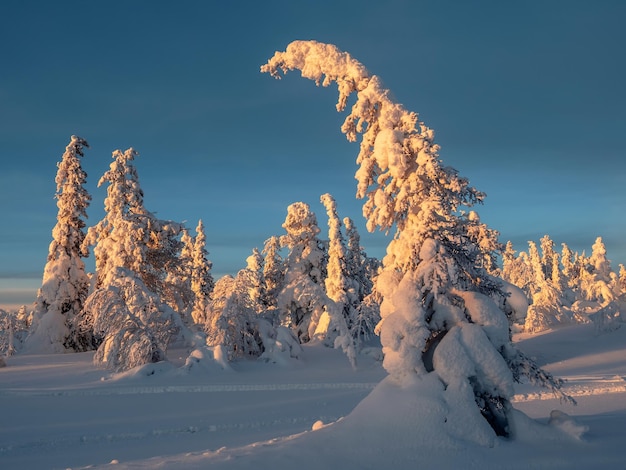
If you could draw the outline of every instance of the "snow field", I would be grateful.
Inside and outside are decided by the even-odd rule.
[[[353,372],[343,352],[318,346],[306,346],[302,362],[286,365],[249,362],[236,363],[233,371],[218,371],[208,375],[182,373],[177,364],[147,366],[114,376],[93,367],[90,353],[39,356],[23,355],[7,358],[7,367],[0,370],[0,400],[3,405],[0,432],[0,469],[125,468],[129,469],[274,468],[340,468],[344,470],[376,468],[556,468],[581,469],[586,468],[621,469],[626,458],[623,442],[626,435],[626,328],[597,336],[590,325],[578,325],[534,336],[523,335],[518,338],[520,347],[550,371],[566,379],[565,390],[577,399],[578,406],[560,404],[550,393],[518,384],[513,405],[531,419],[516,415],[516,424],[520,437],[517,441],[498,440],[493,448],[476,446],[445,431],[445,424],[437,422],[439,402],[434,393],[409,394],[385,381],[377,385],[386,375],[380,364],[368,357],[359,357],[359,368]],[[554,409],[567,414],[553,416],[553,425],[547,425]]]

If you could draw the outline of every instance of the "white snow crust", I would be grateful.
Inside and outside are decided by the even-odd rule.
[[[561,404],[550,392],[525,384],[514,384],[513,440],[493,437],[486,429],[468,428],[462,414],[453,409],[467,390],[450,387],[442,394],[443,383],[434,372],[400,384],[387,377],[382,366],[367,355],[359,355],[358,370],[352,370],[342,351],[318,345],[304,347],[299,361],[286,363],[236,362],[229,371],[219,368],[188,370],[183,366],[189,354],[180,350],[178,363],[151,364],[120,374],[109,374],[93,367],[92,353],[39,355],[21,354],[4,359],[7,365],[0,370],[0,396],[3,424],[0,428],[0,468],[41,469],[91,468],[134,469],[248,469],[252,468],[301,469],[339,468],[343,470],[391,468],[570,469],[621,469],[626,458],[626,426],[626,328],[598,335],[592,325],[576,325],[535,335],[521,334],[515,338],[518,347],[549,371],[566,379],[565,391],[575,397],[579,405]],[[456,334],[475,339],[465,325]],[[508,386],[494,381],[494,387]]]

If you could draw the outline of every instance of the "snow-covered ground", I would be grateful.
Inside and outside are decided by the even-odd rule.
[[[556,375],[567,379],[566,391],[578,401],[578,405],[561,404],[547,392],[520,384],[513,405],[528,416],[518,415],[515,420],[516,440],[499,439],[494,447],[480,447],[464,439],[462,425],[451,433],[438,421],[436,393],[428,392],[437,384],[415,383],[414,392],[391,385],[374,355],[362,356],[355,372],[342,352],[318,346],[306,347],[303,361],[291,364],[238,363],[232,371],[212,370],[181,371],[185,352],[180,353],[180,364],[152,365],[116,377],[93,367],[91,353],[55,355],[18,355],[7,359],[7,367],[0,369],[0,469],[128,468],[133,469],[263,468],[282,469],[478,468],[625,469],[626,461],[626,327],[598,336],[591,325],[579,325],[550,331],[540,335],[517,337],[519,347]],[[552,410],[560,410],[571,417],[555,414],[551,425],[547,424]]]

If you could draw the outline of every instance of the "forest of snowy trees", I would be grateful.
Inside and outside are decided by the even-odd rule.
[[[626,298],[626,268],[612,269],[601,237],[592,245],[591,254],[573,253],[564,242],[559,253],[549,236],[529,242],[527,251],[516,252],[511,243],[500,244],[498,232],[485,225],[473,208],[486,197],[440,159],[433,131],[393,100],[378,77],[369,73],[362,64],[334,46],[310,41],[297,41],[275,54],[261,70],[278,78],[291,69],[324,86],[336,82],[339,92],[337,111],[344,112],[351,94],[355,100],[341,129],[349,141],[359,142],[356,198],[363,199],[367,229],[393,233],[383,260],[367,256],[353,220],[341,216],[337,203],[330,193],[319,196],[328,221],[325,227],[309,204],[297,201],[287,207],[282,230],[252,250],[243,270],[214,280],[203,220],[192,230],[179,222],[162,220],[146,208],[135,161],[138,154],[134,149],[114,150],[110,166],[97,185],[106,186],[105,215],[96,225],[87,228],[85,220],[91,197],[84,188],[87,176],[81,166],[88,141],[73,135],[60,160],[56,177],[58,214],[36,303],[15,312],[0,311],[0,354],[9,355],[22,351],[46,353],[95,351],[94,363],[113,371],[123,371],[145,364],[167,360],[170,348],[188,348],[187,368],[245,360],[283,361],[299,359],[305,342],[341,348],[354,368],[363,347],[380,342],[384,368],[398,384],[411,384],[417,376],[435,381],[450,408],[448,418],[474,421],[477,442],[489,442],[494,435],[508,436],[513,382],[527,379],[559,393],[560,381],[543,371],[512,344],[513,331],[536,332],[574,322],[593,322],[600,331],[619,327]],[[86,272],[84,258],[94,256],[95,273]]]
[[[79,162],[89,144],[83,139],[73,135],[59,164],[56,180],[58,213],[42,283],[32,313],[23,307],[17,316],[3,311],[3,353],[11,354],[23,347],[30,352],[51,353],[95,350],[95,364],[116,371],[123,371],[143,364],[166,360],[169,346],[182,345],[193,349],[192,362],[201,352],[217,361],[231,361],[243,358],[259,358],[272,361],[298,357],[301,344],[314,340],[342,347],[356,366],[356,351],[371,337],[378,320],[377,304],[372,299],[372,277],[378,267],[378,261],[368,257],[360,245],[359,236],[350,218],[340,220],[334,199],[327,193],[320,198],[328,212],[329,237],[323,240],[316,216],[307,204],[298,201],[288,207],[283,234],[268,238],[261,250],[255,247],[246,261],[247,266],[234,276],[227,275],[214,282],[203,223],[199,221],[194,234],[182,223],[160,220],[144,206],[143,195],[134,161],[138,154],[134,149],[113,152],[110,168],[99,180],[99,185],[106,185],[105,217],[87,231],[84,219],[92,197],[83,189],[87,178]],[[84,259],[92,248],[95,259],[95,273],[86,273]]]

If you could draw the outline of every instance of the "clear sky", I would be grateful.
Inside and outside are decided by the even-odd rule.
[[[397,100],[435,130],[441,158],[488,195],[485,205],[477,209],[482,218],[520,251],[547,233],[554,241],[588,253],[596,237],[603,236],[613,268],[626,261],[626,153],[626,1],[449,1],[445,0],[329,1],[30,1],[7,0],[0,6],[0,208],[0,305],[31,303],[41,278],[57,210],[54,196],[56,165],[73,133],[86,139],[91,145],[82,161],[93,198],[87,223],[92,226],[101,218],[105,189],[95,185],[110,163],[112,150],[134,147],[141,155],[135,160],[147,208],[162,218],[185,222],[193,230],[201,217],[206,225],[207,244],[216,277],[244,268],[246,256],[273,234],[281,234],[287,205],[298,200],[311,204],[323,229],[327,219],[318,197],[328,191],[336,198],[340,216],[351,216],[359,225],[368,254],[381,257],[387,242],[380,234],[366,235],[353,177],[358,146],[347,142],[339,129],[344,116],[335,111],[336,88],[320,89],[294,72],[279,82],[258,70],[269,57],[295,39],[312,39],[337,45],[382,78]]]

